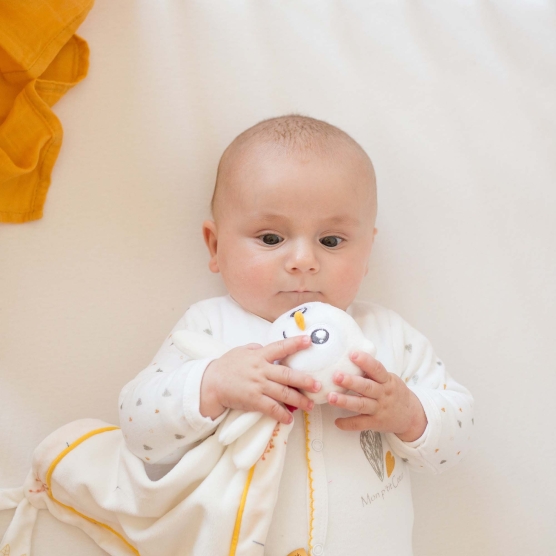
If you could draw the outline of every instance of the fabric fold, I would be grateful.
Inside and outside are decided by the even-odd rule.
[[[44,204],[51,181],[51,173],[61,147],[63,132],[61,124],[51,108],[65,93],[87,75],[89,64],[89,49],[87,43],[74,33],[93,5],[93,0],[52,0],[40,3],[26,2],[0,4],[0,25],[3,30],[0,41],[0,222],[21,223],[42,218]]]

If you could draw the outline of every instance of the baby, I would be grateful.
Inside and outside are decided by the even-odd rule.
[[[451,378],[426,338],[394,312],[376,304],[355,299],[368,267],[375,236],[377,207],[375,173],[370,159],[358,143],[337,127],[309,117],[290,115],[262,121],[241,134],[227,147],[219,163],[211,208],[214,219],[203,222],[203,236],[210,254],[209,269],[221,275],[229,294],[194,303],[174,328],[204,332],[234,348],[221,357],[190,361],[173,345],[171,333],[151,363],[120,394],[121,424],[129,449],[143,461],[152,479],[159,478],[187,452],[214,432],[230,408],[262,412],[285,424],[295,420],[289,437],[285,463],[271,525],[260,554],[285,556],[302,547],[314,556],[380,554],[384,556],[411,556],[413,515],[409,470],[438,473],[458,463],[469,449],[473,419],[473,401],[470,392]],[[270,324],[283,313],[308,301],[323,301],[348,312],[377,347],[376,359],[361,351],[350,356],[363,373],[360,377],[337,370],[333,381],[349,390],[346,394],[329,393],[327,404],[316,405],[297,389],[318,392],[321,385],[305,374],[274,363],[310,345],[309,336],[296,336],[264,346]],[[284,404],[300,408],[291,413]],[[309,414],[307,421],[295,415]]]

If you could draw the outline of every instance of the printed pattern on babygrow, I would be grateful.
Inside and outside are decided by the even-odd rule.
[[[135,379],[126,385],[120,394],[120,423],[129,449],[147,464],[178,462],[189,446],[211,434],[225,417],[226,413],[213,420],[201,416],[198,410],[198,393],[204,370],[212,358],[192,360],[175,346],[172,337],[176,330],[188,329],[212,336],[212,330],[205,316],[194,310],[188,310],[172,330],[148,367],[143,370]]]

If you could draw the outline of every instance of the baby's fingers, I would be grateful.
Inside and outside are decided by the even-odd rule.
[[[281,365],[273,365],[266,373],[267,378],[272,381],[281,385],[289,386],[312,392],[317,392],[320,390],[321,386],[320,382],[315,381],[312,377],[302,372],[293,370],[287,366]]]
[[[328,395],[328,400],[331,405],[344,408],[355,413],[370,415],[375,415],[378,410],[378,403],[376,400],[368,398],[364,396],[358,396],[342,394],[334,392],[329,394]]]
[[[334,377],[334,383],[368,398],[378,399],[381,394],[383,389],[379,383],[367,378],[346,373],[339,372]]]
[[[278,401],[305,411],[311,411],[314,406],[314,402],[295,389],[275,382],[269,382],[265,389],[265,394],[271,398]]]
[[[259,406],[255,411],[259,411],[284,424],[289,424],[293,420],[293,416],[288,410],[275,400],[270,397],[266,396],[262,396]]]
[[[379,430],[383,430],[382,428],[378,428],[375,420],[371,416],[362,414],[355,416],[335,419],[335,424],[340,430],[351,431],[360,431],[367,430],[372,428],[378,432]]]
[[[273,363],[275,361],[279,361],[294,353],[311,345],[311,338],[307,335],[302,335],[298,336],[294,336],[269,344],[263,348],[263,354],[265,358],[269,363]]]
[[[350,355],[350,359],[362,370],[363,370],[367,377],[381,384],[388,382],[389,374],[381,362],[377,360],[368,353],[361,351],[355,351]]]

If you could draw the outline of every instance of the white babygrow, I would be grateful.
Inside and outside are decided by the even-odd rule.
[[[469,391],[451,378],[426,338],[395,313],[374,303],[355,301],[347,310],[378,350],[376,357],[387,370],[400,376],[421,401],[428,420],[427,428],[421,437],[413,442],[404,442],[392,433],[377,434],[370,431],[342,431],[335,426],[335,419],[354,414],[328,404],[316,405],[310,414],[294,411],[295,422],[288,438],[286,456],[277,500],[267,538],[254,540],[266,556],[285,556],[302,546],[314,556],[370,555],[411,556],[413,512],[409,471],[439,473],[457,464],[469,450],[473,424],[473,399]],[[200,387],[204,370],[212,358],[191,361],[172,344],[172,332],[184,328],[209,334],[233,348],[253,342],[265,345],[271,323],[243,309],[229,294],[201,301],[191,306],[166,339],[150,365],[122,389],[120,396],[120,423],[130,451],[143,460],[153,476],[180,459],[188,450],[210,435],[228,412],[213,420],[199,413]]]

